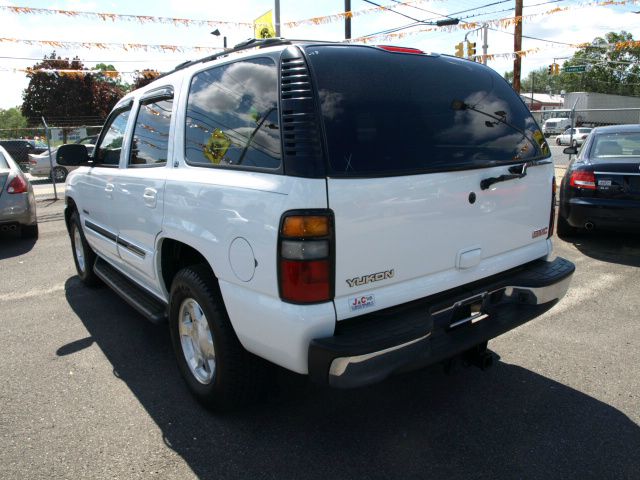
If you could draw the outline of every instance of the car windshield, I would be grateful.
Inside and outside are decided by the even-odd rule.
[[[595,158],[622,157],[640,157],[640,132],[624,132],[622,133],[605,133],[597,135],[594,139],[591,149],[591,156]]]

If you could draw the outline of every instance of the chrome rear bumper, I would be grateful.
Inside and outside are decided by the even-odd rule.
[[[321,383],[340,388],[357,387],[377,382],[398,371],[422,367],[452,357],[518,326],[546,312],[566,294],[575,268],[572,263],[558,257],[553,262],[541,261],[533,262],[528,268],[494,278],[483,284],[475,284],[404,306],[396,307],[395,311],[370,314],[370,321],[361,319],[354,327],[339,328],[333,337],[313,340],[309,350],[309,375]]]

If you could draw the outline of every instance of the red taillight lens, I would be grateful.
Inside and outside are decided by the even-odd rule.
[[[328,260],[308,261],[296,261],[283,259],[280,261],[281,291],[281,297],[285,300],[298,303],[312,303],[326,301],[330,299],[330,265]]]
[[[570,186],[574,188],[578,188],[594,190],[596,189],[595,176],[593,172],[583,171],[575,171],[571,173],[570,182]]]
[[[20,176],[16,176],[8,185],[6,189],[7,193],[11,194],[15,194],[24,193],[28,191],[28,185],[26,181]]]
[[[381,45],[377,45],[378,48],[388,51],[398,53],[420,54],[424,54],[424,52],[418,49],[414,48],[394,46]]]
[[[329,301],[333,296],[333,217],[330,212],[313,210],[302,212],[289,212],[284,215],[281,222],[278,247],[279,290],[281,298],[285,301],[293,303],[316,303]]]

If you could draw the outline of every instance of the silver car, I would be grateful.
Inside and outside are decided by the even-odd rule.
[[[31,184],[12,157],[4,148],[0,146],[0,232],[13,231],[20,231],[23,238],[38,238],[38,229],[35,196]]]

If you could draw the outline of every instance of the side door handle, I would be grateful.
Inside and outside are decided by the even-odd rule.
[[[112,199],[113,197],[112,193],[113,193],[115,187],[114,184],[110,183],[107,183],[104,190],[108,199]]]
[[[153,188],[145,188],[143,195],[144,202],[147,207],[151,208],[155,208],[157,204],[157,190]]]

